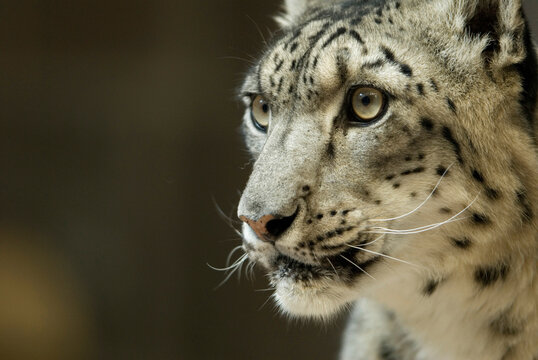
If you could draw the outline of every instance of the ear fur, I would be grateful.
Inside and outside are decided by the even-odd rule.
[[[317,7],[325,6],[338,1],[334,0],[284,0],[283,9],[284,7],[284,12],[280,15],[276,17],[276,20],[279,25],[284,28],[289,27],[296,23],[299,18],[306,12],[310,9]]]
[[[451,5],[448,11],[451,25],[472,38],[488,39],[487,45],[483,50],[483,55],[491,68],[501,68],[520,63],[525,59],[526,53],[525,39],[526,23],[523,13],[521,0],[451,0]]]

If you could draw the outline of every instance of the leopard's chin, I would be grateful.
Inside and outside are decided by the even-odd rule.
[[[327,319],[334,315],[358,298],[360,294],[357,284],[361,283],[362,278],[367,278],[365,269],[375,264],[379,259],[374,257],[363,263],[355,266],[349,263],[339,261],[335,256],[331,261],[327,261],[328,267],[306,264],[280,254],[272,263],[269,275],[272,285],[275,289],[274,297],[281,310],[286,314],[292,316],[319,319]]]

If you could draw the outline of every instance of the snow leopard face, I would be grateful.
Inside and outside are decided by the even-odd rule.
[[[511,256],[491,257],[487,250],[494,245],[489,235],[533,223],[531,200],[536,190],[525,186],[530,175],[519,171],[533,161],[536,62],[518,1],[461,1],[451,0],[411,1],[380,0],[314,1],[287,1],[287,11],[280,19],[282,27],[246,79],[240,94],[246,106],[243,129],[247,145],[256,163],[240,201],[238,215],[243,221],[243,246],[251,260],[264,266],[275,289],[275,298],[283,310],[291,314],[318,317],[328,316],[398,272],[415,272],[423,281],[422,293],[433,293],[456,266],[468,265],[469,277],[479,287],[510,278]]]

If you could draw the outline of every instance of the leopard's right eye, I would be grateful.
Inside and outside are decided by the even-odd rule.
[[[271,116],[271,109],[269,103],[260,95],[256,95],[253,100],[251,106],[251,117],[253,122],[256,127],[262,131],[266,132],[270,122]]]

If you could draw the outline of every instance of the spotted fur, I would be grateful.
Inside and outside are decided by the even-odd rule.
[[[538,354],[538,242],[536,217],[538,166],[536,143],[537,61],[520,0],[286,0],[284,13],[278,17],[281,28],[247,76],[240,94],[247,107],[242,126],[248,148],[256,162],[240,201],[238,213],[243,221],[244,249],[251,260],[264,266],[275,289],[274,298],[285,314],[323,319],[354,304],[341,353],[341,360],[376,359],[436,359],[533,360]],[[386,107],[382,116],[371,123],[356,123],[349,105],[350,92],[359,85],[378,89],[385,94]],[[266,131],[255,124],[250,107],[258,94],[270,105],[271,117]]]

